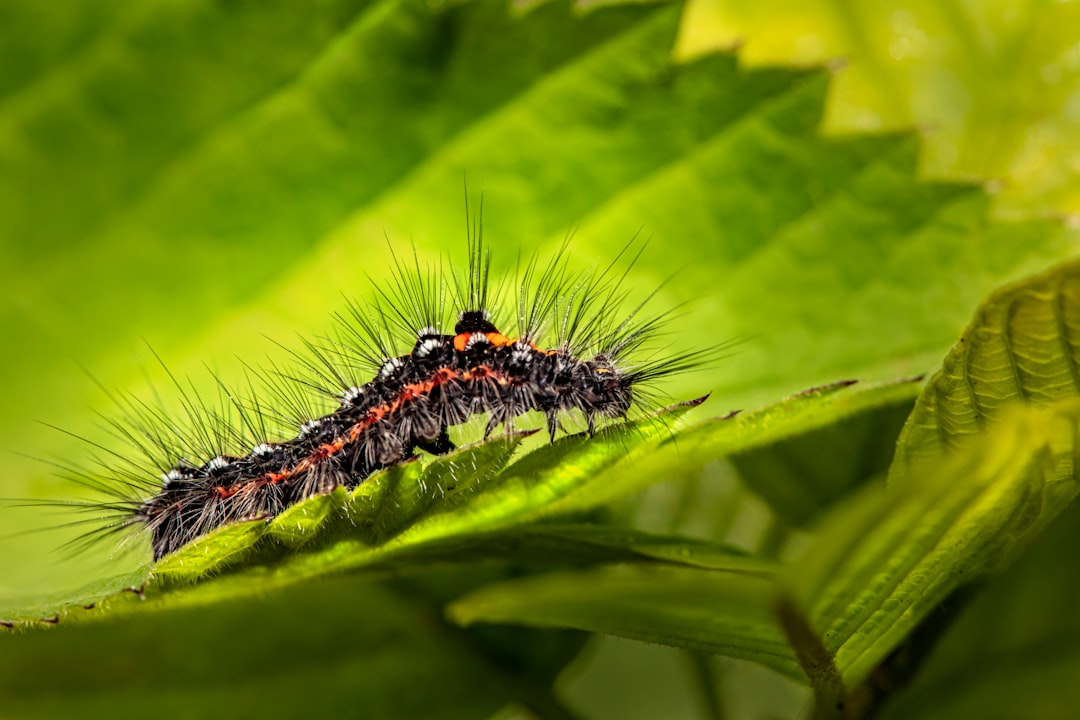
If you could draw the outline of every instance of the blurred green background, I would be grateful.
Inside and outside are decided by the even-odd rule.
[[[572,256],[583,266],[606,261],[638,231],[653,240],[629,282],[643,293],[678,271],[654,302],[657,308],[690,303],[672,325],[673,343],[686,348],[742,338],[739,352],[705,373],[681,378],[664,389],[679,398],[714,392],[705,411],[717,414],[762,403],[811,385],[851,377],[885,379],[932,370],[988,290],[1076,251],[1069,213],[1080,207],[1080,2],[710,2],[610,5],[586,11],[560,3],[528,4],[326,0],[303,4],[175,0],[49,4],[10,0],[0,4],[0,330],[6,352],[0,355],[0,449],[6,450],[0,497],[64,497],[72,492],[33,457],[80,461],[86,447],[40,422],[98,439],[96,413],[111,406],[82,367],[108,388],[147,397],[156,386],[171,403],[149,346],[180,376],[240,378],[241,363],[282,356],[275,342],[327,330],[332,313],[387,272],[388,249],[415,245],[424,258],[461,254],[466,228],[463,182],[485,203],[484,226],[501,268],[511,267],[519,252],[554,247],[573,229]],[[17,596],[77,586],[146,558],[56,553],[65,531],[19,534],[64,521],[53,512],[1,507],[0,595]],[[620,642],[613,662],[651,651]],[[842,71],[815,67],[842,58]]]
[[[911,1],[869,0],[726,2],[722,0],[690,0],[677,51],[681,58],[738,44],[742,60],[748,64],[836,62],[841,68],[832,87],[823,128],[832,134],[896,128],[919,128],[923,143],[920,170],[926,177],[990,180],[998,214],[1006,217],[1080,212],[1080,3],[1060,0]]]

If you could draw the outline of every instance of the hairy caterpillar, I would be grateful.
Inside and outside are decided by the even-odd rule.
[[[503,286],[492,286],[489,253],[479,229],[469,235],[467,268],[422,265],[414,251],[410,260],[395,259],[391,282],[375,286],[370,304],[349,303],[346,313],[337,314],[339,332],[292,352],[297,370],[254,371],[262,386],[243,395],[219,382],[223,403],[214,408],[176,381],[183,410],[179,420],[159,407],[131,397],[114,397],[122,411],[106,420],[111,430],[131,447],[130,454],[99,454],[91,469],[64,468],[69,479],[107,494],[108,500],[67,502],[91,513],[99,526],[83,537],[88,543],[135,527],[147,531],[155,560],[228,523],[276,515],[296,502],[340,487],[353,488],[374,472],[409,459],[417,449],[438,455],[454,449],[447,429],[486,414],[485,438],[501,425],[509,432],[517,418],[532,411],[542,415],[553,441],[566,413],[580,413],[591,435],[599,420],[623,418],[636,406],[645,406],[655,380],[698,366],[710,350],[668,355],[654,345],[666,313],[644,317],[642,309],[655,292],[624,312],[626,274],[641,254],[626,259],[623,272],[615,271],[631,244],[607,267],[573,274],[566,265],[567,242],[550,262],[527,261],[515,281],[516,334],[503,334]]]

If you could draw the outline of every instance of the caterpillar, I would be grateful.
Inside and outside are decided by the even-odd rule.
[[[108,429],[129,447],[124,453],[98,446],[89,467],[62,466],[68,478],[104,494],[107,499],[65,502],[92,513],[96,527],[81,538],[88,543],[135,528],[148,534],[155,561],[223,525],[255,518],[271,518],[299,501],[343,487],[353,488],[377,471],[412,458],[417,451],[440,455],[455,449],[448,429],[486,415],[485,440],[501,425],[509,433],[519,417],[534,412],[542,416],[552,443],[561,427],[561,418],[577,412],[591,436],[603,421],[625,418],[633,409],[650,407],[656,380],[699,366],[709,351],[668,352],[656,342],[671,311],[645,316],[644,309],[659,287],[627,311],[626,275],[642,255],[633,241],[607,266],[571,273],[567,263],[568,238],[550,261],[542,263],[535,257],[521,266],[514,280],[516,334],[503,334],[505,284],[492,284],[491,255],[479,226],[469,232],[467,265],[422,264],[414,247],[411,258],[392,257],[391,280],[373,284],[372,298],[365,304],[352,301],[335,318],[338,332],[289,351],[295,367],[251,368],[245,394],[217,379],[221,401],[215,407],[169,374],[180,396],[181,418],[157,405],[129,396],[112,396],[119,412],[105,418]]]

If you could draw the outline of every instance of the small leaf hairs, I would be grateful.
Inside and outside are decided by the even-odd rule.
[[[341,487],[354,488],[377,471],[413,458],[416,451],[442,455],[454,449],[448,429],[486,415],[485,440],[501,425],[508,433],[527,412],[542,416],[553,442],[567,414],[577,414],[591,435],[603,421],[624,418],[635,408],[651,408],[655,381],[699,366],[708,350],[672,354],[656,341],[668,312],[646,316],[644,309],[656,290],[635,304],[628,301],[625,279],[642,252],[632,240],[609,265],[575,273],[567,268],[568,239],[549,262],[519,262],[512,293],[491,281],[491,257],[478,224],[469,234],[467,267],[421,263],[414,248],[410,258],[394,257],[390,281],[374,284],[368,303],[351,302],[336,317],[336,334],[303,343],[288,367],[251,368],[242,393],[217,378],[218,402],[207,402],[194,387],[168,375],[179,396],[180,414],[132,396],[111,394],[119,410],[105,419],[107,430],[127,447],[123,453],[92,442],[90,462],[81,467],[62,466],[65,476],[107,498],[64,502],[92,515],[80,521],[95,527],[79,540],[88,544],[132,529],[148,535],[155,561],[219,527],[238,521],[273,517],[300,501]],[[513,336],[501,329],[517,325]]]

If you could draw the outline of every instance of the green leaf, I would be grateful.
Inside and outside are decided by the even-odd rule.
[[[750,574],[759,571],[770,575],[773,571],[771,564],[747,554],[745,550],[708,541],[671,535],[657,535],[629,528],[552,522],[487,532],[480,532],[445,538],[438,542],[421,544],[371,561],[368,567],[400,570],[426,566],[433,563],[462,564],[478,561],[505,560],[517,565],[592,564],[619,562],[645,564],[656,564],[736,571]]]
[[[1075,610],[1080,591],[1080,575],[1072,570],[1075,549],[1080,541],[1080,506],[1072,505],[1010,569],[986,583],[977,597],[961,609],[946,607],[955,623],[945,632],[910,686],[885,707],[882,717],[890,720],[915,717],[931,719],[956,717],[1055,719],[1069,718],[1080,700],[1080,690],[1073,681],[1080,669],[1080,618]]]
[[[708,0],[690,0],[680,32],[679,53],[684,57],[745,41],[744,59],[750,66],[795,63],[800,65],[845,59],[845,70],[838,75],[828,106],[827,127],[831,132],[848,133],[925,126],[923,168],[930,177],[986,177],[1002,179],[998,204],[1008,214],[1080,211],[1080,182],[1069,158],[1080,137],[1070,107],[1080,82],[1080,67],[1073,61],[1080,11],[1073,3],[1014,2],[999,0],[968,3],[957,0],[849,0],[839,9],[829,3],[782,0],[748,3],[719,3]]]
[[[1076,496],[1077,486],[1072,457],[1080,407],[1071,402],[1048,411],[1019,411],[988,436],[978,438],[945,464],[928,464],[917,483],[886,493],[874,486],[823,524],[823,532],[792,567],[789,580],[801,606],[809,608],[811,621],[825,639],[825,651],[832,655],[849,686],[862,680],[921,620],[957,586],[985,572],[996,570]],[[693,615],[698,597],[710,597],[711,579],[703,574],[699,587],[669,583],[665,575],[635,569],[624,587],[611,569],[523,580],[482,590],[454,604],[454,618],[467,623],[478,620],[580,628],[752,659],[789,673],[794,654],[779,662],[755,644],[764,638],[783,637],[774,621],[737,637],[728,626],[710,628]],[[773,423],[802,400],[797,397],[782,406],[757,413],[758,426],[781,436],[784,427]],[[672,441],[692,457],[696,445],[683,441],[699,433],[716,443],[716,423],[690,428]],[[865,390],[864,409],[875,409],[869,398],[888,399],[898,386]],[[756,611],[772,607],[771,594],[761,589]],[[675,608],[674,617],[662,617],[665,608]],[[755,413],[746,420],[754,428]],[[842,390],[824,398],[844,396]]]
[[[329,494],[311,498],[306,502],[292,506],[274,517],[268,525],[268,533],[277,541],[290,548],[299,548],[317,536],[323,526],[346,502],[347,491],[343,487],[339,487]]]
[[[624,583],[617,571],[603,569],[590,573],[529,579],[484,590],[455,604],[455,617],[462,621],[518,622],[533,625],[573,627],[758,660],[790,674],[797,665],[791,652],[778,657],[772,644],[783,636],[771,613],[772,598],[762,580],[772,574],[771,562],[737,556],[718,546],[706,552],[717,557],[708,564],[690,560],[701,551],[681,540],[658,556],[656,542],[626,531],[609,531],[629,550],[680,563],[737,573],[746,580],[673,570],[681,581],[671,584],[666,570],[633,570]],[[911,381],[898,384],[855,386],[846,383],[802,393],[776,405],[732,418],[709,420],[665,438],[658,448],[616,465],[562,500],[542,506],[570,512],[613,498],[619,492],[642,486],[646,478],[669,477],[675,461],[678,473],[690,473],[727,452],[763,446],[815,430],[839,420],[874,416],[879,409],[910,400],[919,387]],[[719,620],[715,626],[701,625],[701,604],[733,592],[746,605],[738,605],[747,615],[741,618],[752,627],[745,636]],[[607,613],[616,597],[621,616]],[[595,531],[588,532],[590,543],[599,539]],[[662,617],[670,609],[677,609],[672,617]],[[615,583],[611,592],[606,591],[609,582]]]
[[[512,699],[527,703],[547,690],[541,685],[532,686],[529,676],[501,669],[475,638],[440,624],[439,615],[420,599],[356,578],[340,578],[319,583],[317,593],[304,585],[252,601],[217,603],[211,611],[199,604],[158,605],[153,612],[128,615],[123,623],[87,622],[49,632],[0,637],[0,687],[5,713],[20,717],[57,717],[76,713],[82,717],[144,718],[149,707],[167,714],[209,717],[235,713],[274,717],[338,714],[351,715],[361,706],[364,713],[386,718],[438,718],[487,717]],[[129,592],[124,604],[147,605]]]
[[[811,389],[754,411],[704,421],[677,434],[631,467],[619,467],[617,481],[612,483],[591,483],[578,495],[556,505],[551,509],[573,509],[573,501],[607,502],[614,497],[614,493],[635,483],[643,484],[658,476],[670,481],[688,480],[695,476],[705,464],[729,455],[735,459],[760,458],[830,436],[850,429],[863,438],[866,427],[874,427],[882,417],[903,410],[920,391],[919,381],[910,379],[890,383],[874,384],[856,384],[846,381]],[[781,514],[788,512],[794,515],[795,498],[807,503],[805,513],[822,508],[842,493],[848,484],[863,479],[862,468],[837,470],[837,478],[828,483],[816,484],[807,468],[800,472],[770,476],[768,484],[751,477],[751,486]],[[855,438],[849,438],[851,456],[865,451]],[[884,442],[875,437],[872,443]]]
[[[771,508],[786,522],[795,526],[807,526],[837,500],[871,478],[884,475],[895,455],[896,439],[914,404],[912,397],[917,387],[915,380],[892,387],[890,396],[875,398],[874,404],[850,409],[852,413],[838,413],[832,422],[732,456],[732,462],[747,486],[768,502]]]
[[[93,655],[96,641],[71,628],[139,627],[142,634],[171,638],[170,631],[155,632],[156,623],[172,628],[180,613],[197,611],[200,617],[228,623],[229,609],[271,594],[275,611],[285,613],[299,591],[288,588],[322,588],[327,575],[347,570],[383,578],[453,566],[458,576],[481,563],[502,562],[536,569],[601,564],[601,570],[573,577],[558,593],[597,585],[597,591],[580,593],[561,621],[553,615],[541,624],[605,631],[756,660],[791,677],[802,677],[770,609],[775,565],[725,545],[600,526],[535,521],[557,514],[573,515],[670,476],[653,463],[688,474],[726,452],[765,445],[846,419],[873,415],[879,409],[912,398],[919,385],[907,382],[881,385],[840,384],[800,394],[771,407],[674,431],[670,421],[690,408],[678,405],[662,417],[645,417],[633,425],[613,427],[595,438],[567,437],[501,467],[522,436],[471,446],[428,463],[407,463],[373,477],[346,498],[316,498],[269,522],[257,521],[223,529],[164,559],[151,580],[140,579],[144,600],[127,590],[134,580],[119,581],[87,611],[88,592],[28,607],[10,606],[3,613],[23,631],[53,625],[39,621],[56,613],[61,639],[49,645],[73,658]],[[30,670],[41,662],[16,645],[7,657],[22,657]],[[552,596],[508,586],[555,609]],[[28,708],[47,700],[32,687],[25,696]],[[112,652],[137,653],[126,640],[115,639]],[[621,597],[621,612],[608,613],[611,591]],[[705,622],[707,610],[723,607],[728,615]],[[536,687],[526,688],[534,704],[547,701]],[[609,617],[608,624],[592,627],[589,617]],[[153,665],[168,674],[172,661],[167,658]],[[602,564],[623,563],[632,567],[611,571]],[[296,644],[285,636],[283,648]]]
[[[793,677],[802,677],[800,668],[771,614],[773,584],[765,562],[750,574],[670,568],[604,568],[583,572],[552,574],[484,588],[452,604],[447,612],[459,623],[468,624],[476,621],[521,623],[533,627],[571,627],[756,661]]]
[[[151,577],[142,590],[151,597],[211,575],[248,570],[247,580],[230,586],[232,593],[248,594],[346,570],[365,568],[389,562],[398,570],[410,569],[409,555],[415,552],[423,566],[426,557],[444,555],[439,544],[484,546],[479,534],[511,527],[521,527],[545,513],[552,500],[605,480],[600,470],[632,459],[671,433],[669,424],[697,402],[675,405],[662,413],[608,428],[593,438],[572,435],[526,455],[508,467],[503,467],[527,433],[518,433],[460,449],[426,463],[406,462],[375,474],[346,497],[343,491],[298,503],[286,513],[269,520],[257,520],[225,526],[162,558],[143,573]],[[606,545],[617,552],[618,536],[631,543],[635,534],[607,535],[605,539],[575,539],[572,530],[562,545],[579,543],[589,552]],[[5,619],[35,620],[41,616],[14,603]],[[546,558],[571,562],[578,560],[573,553],[561,555],[557,545],[548,548]],[[53,605],[74,610],[85,603],[85,592],[80,592],[77,601],[54,600]],[[662,550],[630,553],[641,558],[660,559]],[[489,552],[496,556],[504,554],[497,541]],[[578,510],[596,505],[578,502]],[[622,491],[640,487],[636,482]],[[220,598],[215,589],[207,595]]]
[[[873,486],[822,522],[820,533],[788,571],[787,583],[832,655],[849,688],[863,680],[952,590],[985,574],[998,571],[1074,499],[1080,486],[1075,460],[1080,419],[1080,402],[1073,398],[1043,409],[1016,408],[985,433],[972,438],[941,461],[920,463],[905,484],[884,489]]]
[[[990,425],[1006,406],[1022,402],[1038,405],[1080,395],[1080,262],[1072,261],[994,292],[977,310],[973,320],[944,360],[942,367],[927,383],[901,435],[891,479],[903,483],[913,462],[952,447]]]
[[[574,516],[653,483],[692,473],[726,453],[762,445],[873,411],[913,395],[918,385],[912,382],[854,387],[847,383],[802,393],[768,408],[730,418],[710,420],[675,433],[670,424],[697,403],[676,405],[663,413],[609,428],[592,438],[571,435],[527,454],[508,466],[502,467],[524,436],[520,434],[464,448],[425,464],[408,462],[373,476],[344,499],[337,496],[307,500],[269,522],[260,520],[227,526],[161,559],[144,591],[150,598],[211,574],[238,573],[247,579],[227,585],[229,593],[249,594],[346,570],[393,568],[401,572],[439,562],[470,562],[482,557],[506,557],[510,547],[530,548],[535,559],[566,563],[628,559],[707,567],[713,547],[676,541],[673,548],[629,530],[564,530],[561,535],[534,522],[557,515]],[[8,617],[32,619],[37,617],[15,606]],[[218,590],[207,590],[209,597],[220,597]],[[720,548],[726,563],[729,549]]]

